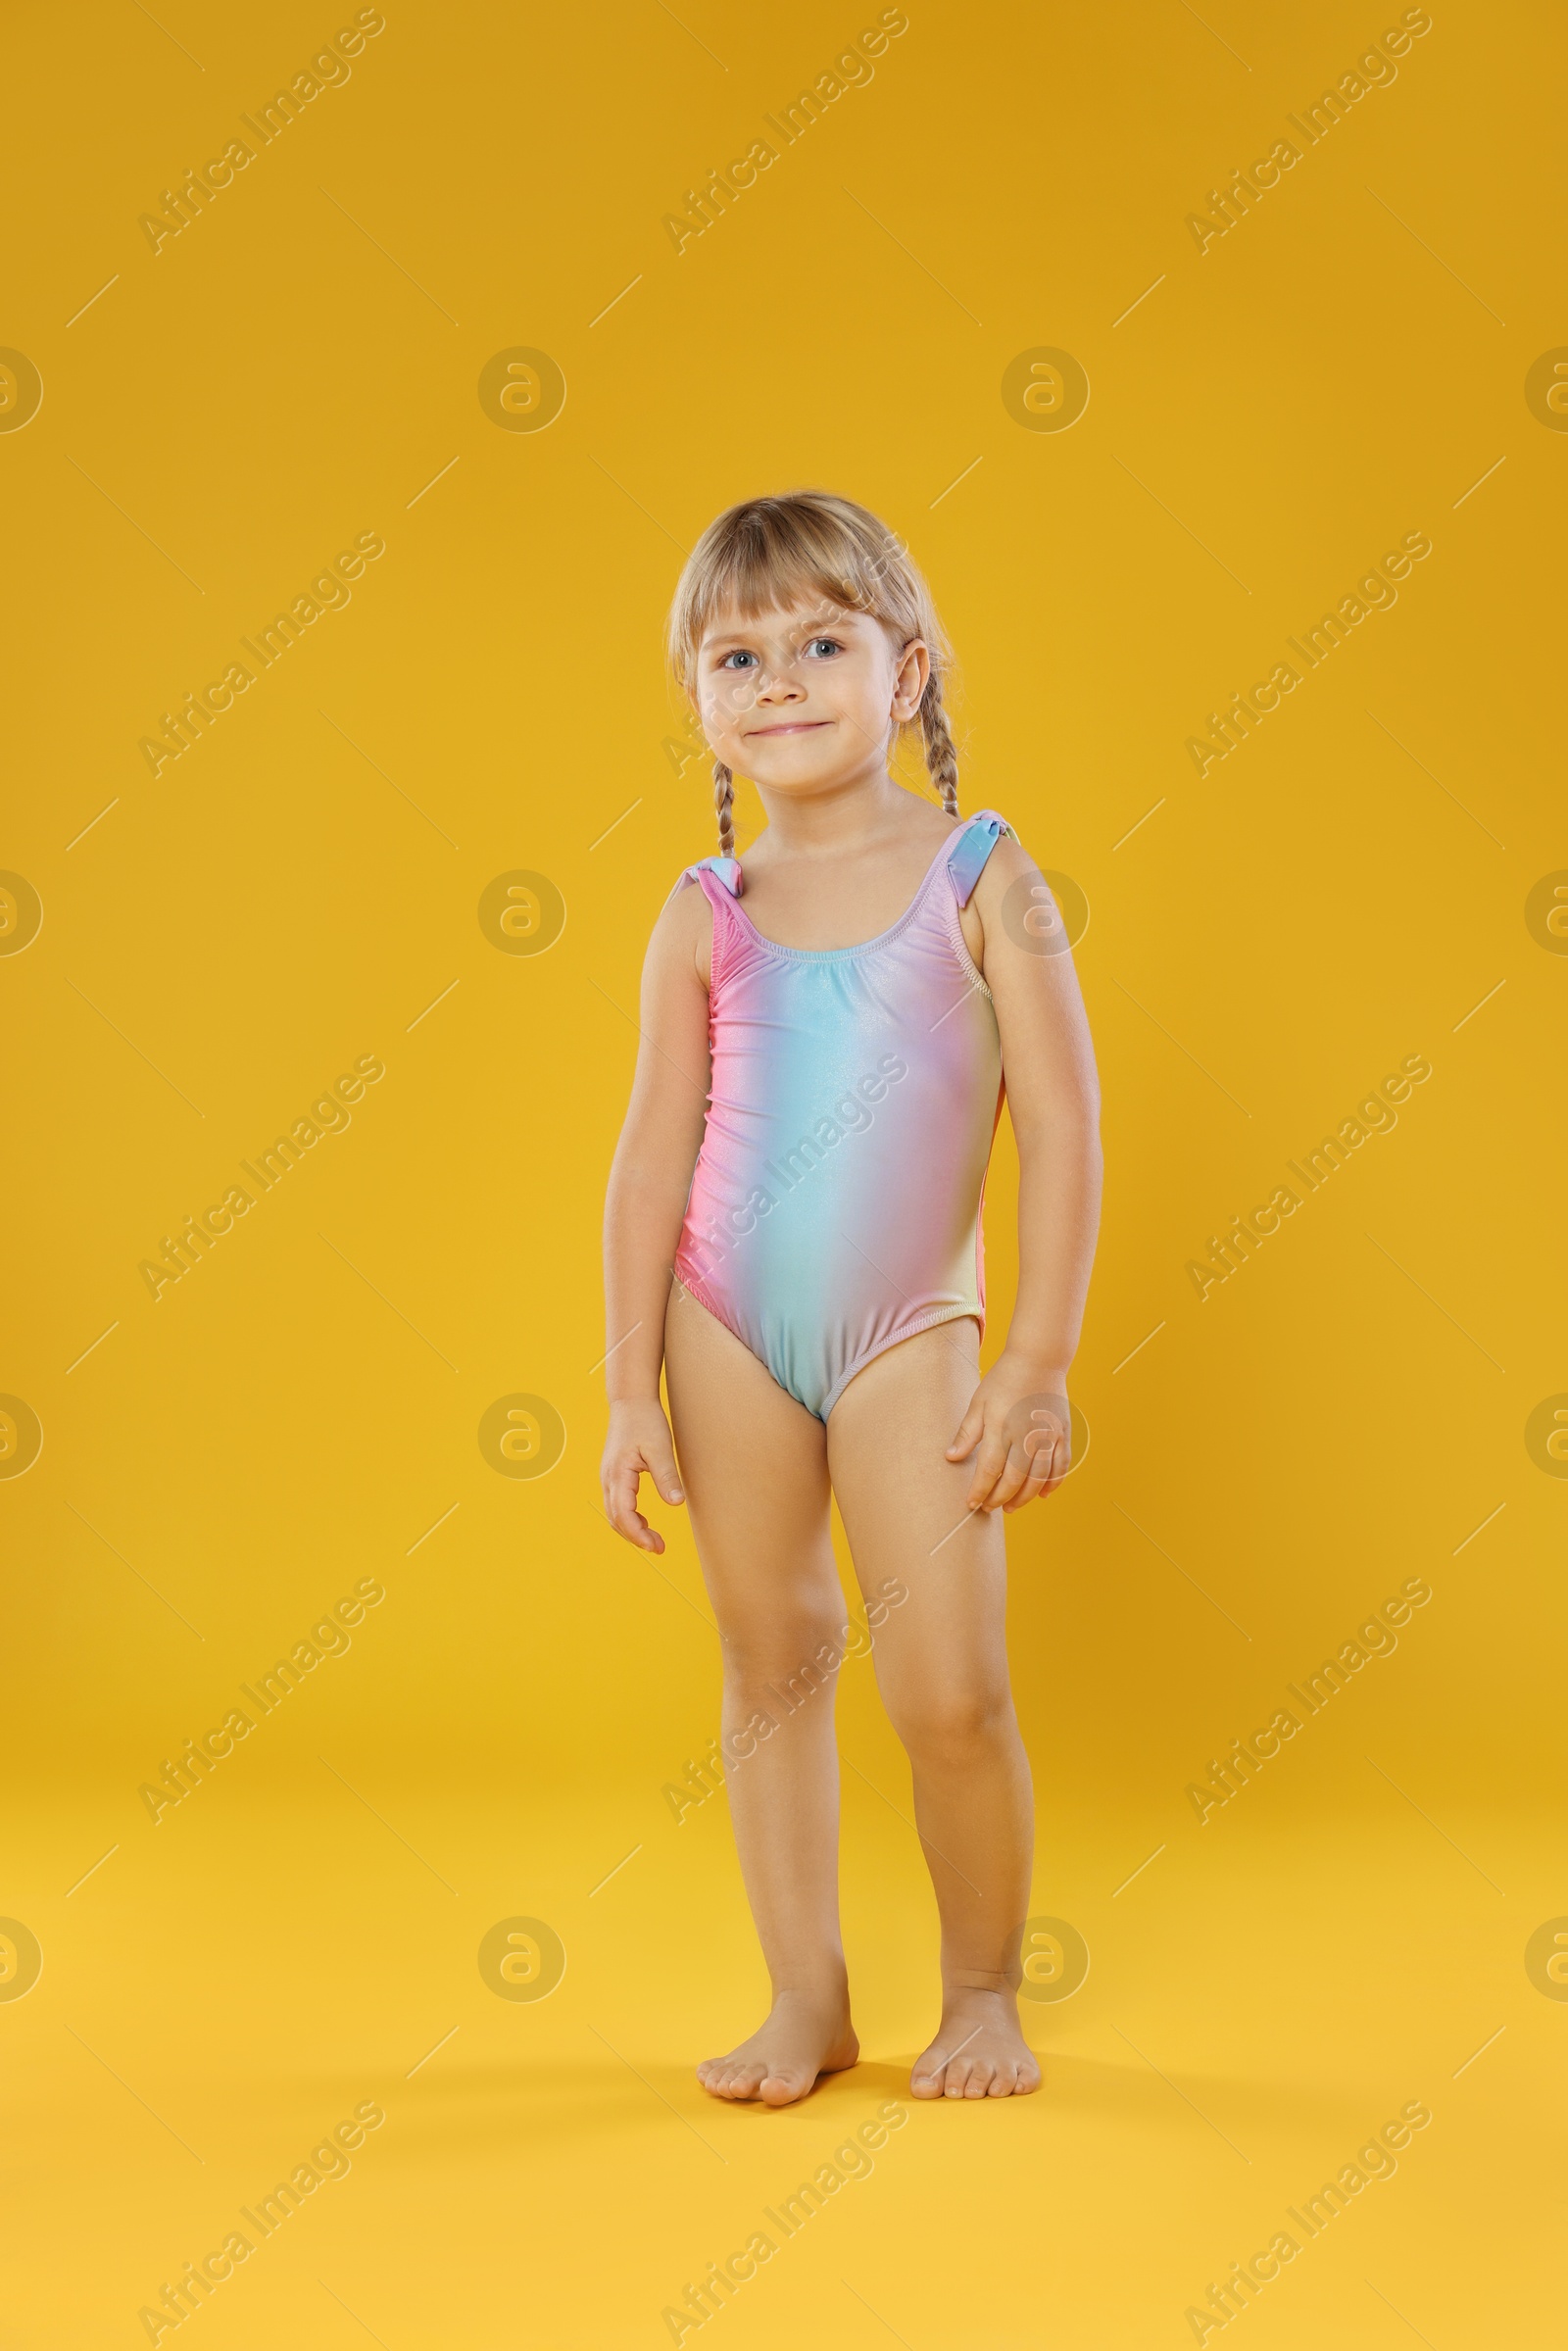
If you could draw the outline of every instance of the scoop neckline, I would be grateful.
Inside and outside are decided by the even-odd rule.
[[[950,857],[956,843],[990,811],[977,811],[972,817],[956,822],[932,859],[909,904],[891,926],[865,941],[834,949],[794,948],[772,940],[760,930],[745,910],[738,896],[731,896],[731,912],[739,917],[756,941],[772,953],[795,959],[822,962],[862,955],[882,947],[903,930],[917,913],[937,874]],[[734,859],[738,871],[745,877],[740,858]]]

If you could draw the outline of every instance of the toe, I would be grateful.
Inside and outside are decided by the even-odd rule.
[[[1017,2084],[1017,2066],[1010,2061],[1004,2061],[996,2065],[987,2095],[994,2097],[1003,2097],[1012,2094]]]
[[[942,2095],[943,2070],[940,2065],[934,2065],[928,2056],[918,2062],[910,2077],[910,2090],[912,2095],[922,2098],[934,2098]]]
[[[964,2095],[967,2078],[971,2069],[969,2059],[950,2060],[945,2070],[944,2095],[949,2098],[958,2098]]]
[[[996,2069],[989,2060],[977,2059],[970,2067],[964,2089],[964,2095],[968,2098],[981,2098],[987,2095],[995,2076]]]

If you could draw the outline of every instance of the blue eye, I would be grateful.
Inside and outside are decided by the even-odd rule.
[[[721,669],[726,669],[735,664],[756,662],[756,656],[746,651],[736,651],[722,658],[719,664]]]
[[[815,657],[830,658],[843,650],[842,645],[837,641],[829,637],[818,637],[810,641],[808,650]]]

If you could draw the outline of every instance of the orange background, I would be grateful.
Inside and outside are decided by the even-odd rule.
[[[1047,2088],[1008,2110],[922,2110],[708,2327],[746,2344],[1014,2351],[1192,2342],[1186,2312],[1411,2100],[1434,2120],[1248,2310],[1259,2345],[1522,2342],[1540,2330],[1561,1987],[1526,1943],[1568,1910],[1555,1827],[1562,1469],[1526,1423],[1561,1394],[1562,943],[1525,904],[1568,859],[1556,767],[1563,434],[1535,365],[1568,342],[1554,237],[1561,23],[1544,8],[1439,9],[1397,67],[1203,252],[1187,224],[1400,14],[914,7],[874,67],[679,254],[662,222],[856,38],[854,15],[623,3],[588,18],[401,4],[301,115],[156,253],[137,222],[322,49],[330,16],[116,3],[8,31],[13,263],[0,336],[42,379],[36,415],[0,407],[14,653],[2,865],[38,893],[42,929],[0,938],[15,1169],[2,1389],[37,1415],[42,1453],[0,1489],[8,1559],[12,1839],[0,1910],[38,1939],[43,1973],[0,2010],[7,2059],[16,2340],[44,2351],[148,2340],[137,2315],[365,2101],[387,2119],[201,2310],[209,2346],[591,2351],[671,2340],[661,2313],[891,2097],[935,2022],[935,1925],[901,1760],[862,1662],[843,1676],[845,1917],[866,2065],[783,2116],[715,2109],[690,2066],[752,2028],[764,1990],[719,1794],[677,1823],[663,1794],[716,1728],[716,1646],[684,1521],[656,1570],[597,1516],[600,1201],[631,1068],[640,952],[674,873],[713,846],[703,764],[676,773],[660,628],[683,551],[726,501],[806,481],[862,498],[910,540],[959,652],[963,805],[998,807],[1091,907],[1077,956],[1105,1089],[1106,1216],[1074,1392],[1093,1442],[1061,1494],[1009,1524],[1014,1675],[1040,1800],[1036,1910],[1084,1937],[1088,1981],[1025,2009]],[[1200,1300],[1183,1267],[1411,1054],[1433,1075],[1242,1271]],[[1412,1577],[1434,1596],[1233,1802],[1200,1823],[1185,1790]],[[1199,777],[1185,744],[1414,529],[1433,553],[1241,746]],[[386,1075],[156,1303],[136,1269],[364,1055]],[[138,1792],[367,1578],[386,1599],[156,1826]],[[151,773],[140,743],[365,532],[386,550],[180,757]],[[499,1476],[480,1419],[512,1396],[544,1398],[566,1435],[548,1477]],[[489,884],[542,874],[566,909],[548,953],[504,954],[477,914]],[[1069,430],[1025,430],[1003,376],[1041,348],[1072,355],[1091,394]],[[566,400],[546,430],[502,430],[480,373],[519,348],[559,367]],[[559,1936],[566,1972],[547,1999],[505,1999],[485,1935],[520,1917]],[[1014,1166],[1004,1128],[987,1217],[996,1347],[1012,1282]]]

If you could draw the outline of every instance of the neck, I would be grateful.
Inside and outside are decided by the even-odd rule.
[[[808,798],[759,786],[770,835],[784,854],[808,857],[840,855],[873,844],[909,797],[881,764],[812,791]]]

